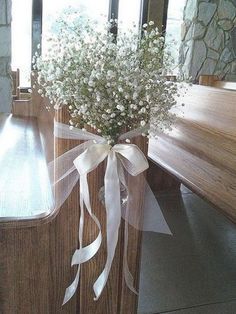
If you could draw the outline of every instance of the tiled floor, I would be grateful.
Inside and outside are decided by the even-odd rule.
[[[213,207],[185,188],[183,188],[181,194],[162,195],[158,197],[158,202],[173,233],[173,236],[152,233],[150,232],[144,233],[142,253],[142,260],[140,284],[139,314],[169,313],[178,314],[236,314],[236,226],[232,223]]]

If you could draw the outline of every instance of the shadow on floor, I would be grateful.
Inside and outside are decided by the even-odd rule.
[[[140,278],[139,314],[167,313],[186,314],[236,314],[236,226],[214,208],[184,187],[182,193],[161,195],[157,197],[158,202],[174,236],[145,232],[143,238],[141,271]]]

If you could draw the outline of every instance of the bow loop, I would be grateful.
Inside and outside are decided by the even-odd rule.
[[[86,149],[83,153],[76,158],[73,162],[78,171],[80,175],[84,175],[87,174],[95,169],[108,155],[111,149],[111,146],[105,143],[103,144],[96,144],[92,145]]]
[[[127,171],[127,172],[133,176],[136,176],[141,173],[148,169],[149,165],[147,160],[145,156],[141,150],[136,145],[132,144],[116,144],[112,149],[118,153],[119,155],[119,159],[121,160],[122,164]]]

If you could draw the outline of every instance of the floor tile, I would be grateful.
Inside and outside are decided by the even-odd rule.
[[[174,311],[168,312],[163,312],[163,314],[165,313],[166,314],[235,314],[236,312],[236,301],[230,301],[232,302],[221,303],[205,305],[200,306],[193,308],[189,308],[181,310]]]
[[[170,311],[205,304],[221,302],[228,300],[236,299],[236,226],[232,223],[213,207],[192,193],[184,193],[181,195],[170,196],[172,197],[163,196],[158,198],[158,202],[169,225],[174,235],[172,236],[150,233],[145,233],[143,237],[142,260],[140,279],[139,313],[157,313],[165,311]]]

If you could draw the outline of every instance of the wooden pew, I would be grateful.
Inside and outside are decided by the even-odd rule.
[[[17,71],[12,71],[12,81],[13,89],[12,94],[13,92],[12,103],[12,111],[13,116],[20,117],[37,117],[37,107],[32,103],[31,98],[31,94],[27,92],[27,90],[22,89],[23,92],[21,92],[20,83],[20,71],[18,68]]]
[[[77,183],[69,197],[57,212],[53,208],[40,215],[34,215],[26,217],[15,217],[11,219],[0,218],[0,314],[24,314],[28,313],[51,314],[74,314],[78,313],[85,314],[117,314],[126,313],[135,314],[137,310],[137,296],[128,290],[124,283],[123,268],[124,223],[121,225],[117,250],[106,288],[98,301],[94,301],[92,288],[93,284],[105,265],[106,253],[106,242],[105,229],[106,223],[105,210],[98,198],[98,190],[103,185],[104,165],[103,164],[89,175],[89,185],[93,195],[92,206],[102,225],[103,237],[103,244],[100,250],[92,260],[82,266],[80,284],[79,288],[76,294],[67,304],[62,307],[62,303],[65,291],[74,278],[77,269],[71,266],[71,258],[78,245],[78,231],[80,210],[79,205],[79,187]],[[48,113],[48,102],[33,92],[32,98],[34,104],[37,108],[37,123],[46,160],[50,161],[61,154],[79,144],[79,141],[54,138],[53,133],[53,118],[61,122],[68,123],[68,113],[64,110],[55,111],[51,109]],[[140,258],[141,233],[129,226],[129,237],[132,247],[129,246],[128,258],[130,268],[135,278],[136,287],[138,287]],[[97,234],[97,229],[86,216],[86,223],[84,229],[84,245],[90,243]],[[146,144],[142,137],[135,141],[143,150],[147,149]],[[137,206],[142,206],[142,192],[137,200]],[[58,190],[54,190],[55,198],[62,191]],[[139,182],[141,190],[143,182],[141,178]],[[55,176],[58,171],[55,167]]]
[[[216,87],[217,88],[222,88],[227,89],[236,90],[236,82],[231,81],[227,81],[221,80],[218,76],[212,75],[201,75],[199,78],[199,83],[200,85]]]
[[[178,100],[180,104],[184,101],[185,105],[183,109],[184,115],[177,113],[177,118],[172,131],[168,134],[161,134],[157,140],[153,139],[149,141],[149,148],[148,155],[150,159],[151,167],[149,174],[149,180],[154,190],[159,191],[168,187],[178,187],[178,183],[182,183],[199,195],[213,204],[236,223],[236,91],[196,85],[189,88],[185,97]]]

